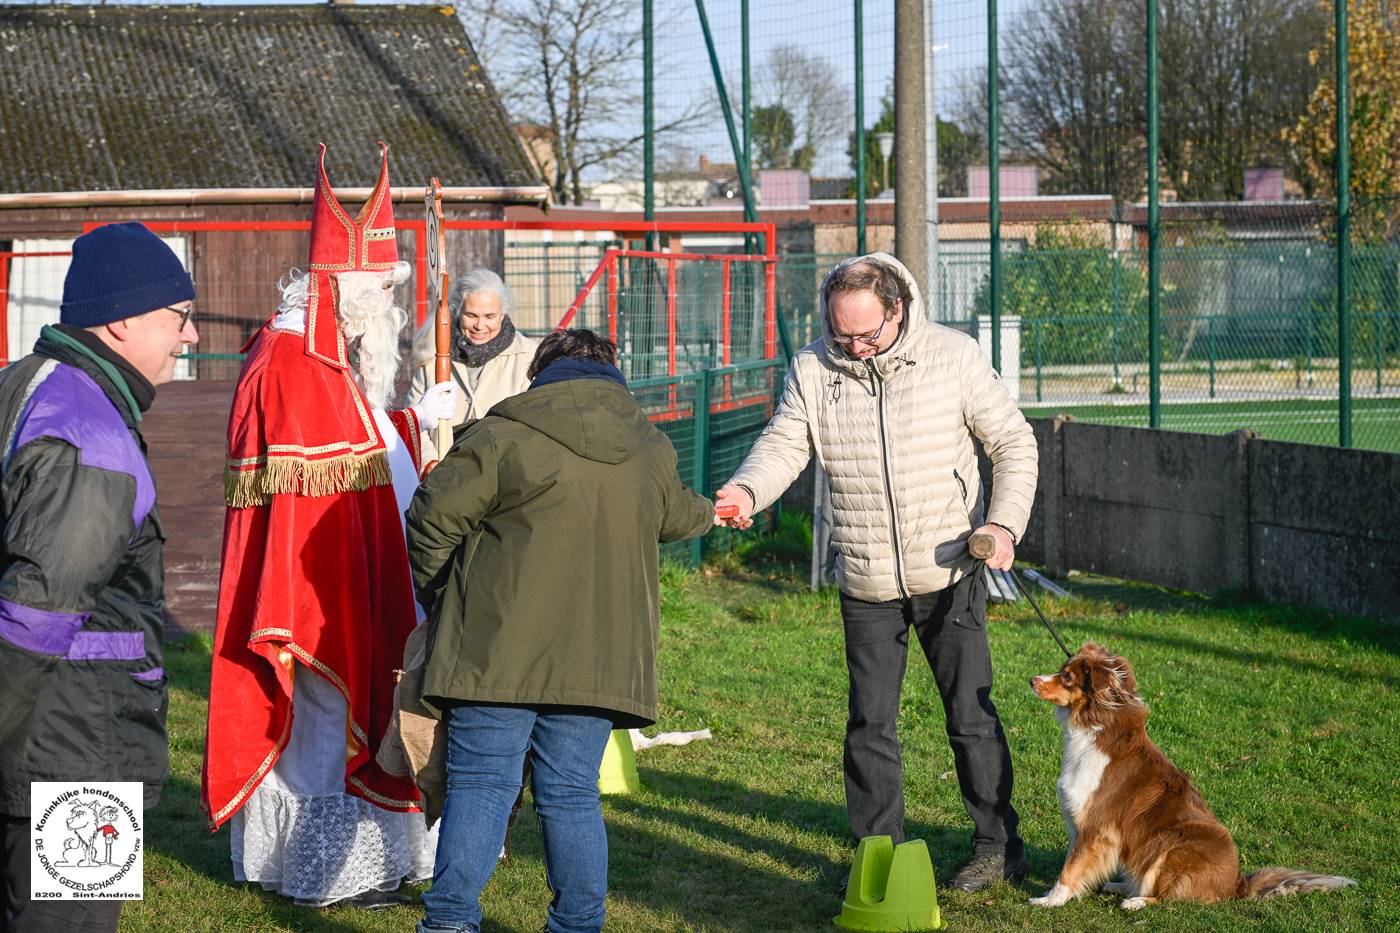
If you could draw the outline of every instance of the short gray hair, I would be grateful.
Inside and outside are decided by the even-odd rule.
[[[449,294],[449,308],[454,328],[458,326],[467,295],[487,293],[495,294],[500,300],[503,315],[510,315],[513,310],[513,302],[509,289],[499,275],[490,269],[477,267],[464,274],[452,287]]]

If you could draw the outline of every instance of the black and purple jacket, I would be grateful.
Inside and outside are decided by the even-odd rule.
[[[146,806],[154,804],[168,771],[165,720],[167,701],[162,663],[164,612],[162,548],[164,536],[155,507],[155,489],[139,427],[141,412],[124,375],[105,355],[67,330],[45,327],[32,355],[0,371],[0,520],[3,524],[3,549],[0,553],[0,814],[29,816],[29,781],[138,780],[146,783]]]

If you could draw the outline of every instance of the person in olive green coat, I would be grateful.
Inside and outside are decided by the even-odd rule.
[[[422,700],[448,720],[447,788],[433,886],[423,897],[427,913],[419,931],[477,931],[481,921],[479,896],[496,865],[527,751],[534,756],[532,785],[553,896],[546,929],[559,933],[602,929],[607,872],[607,841],[595,782],[610,730],[649,724],[656,718],[656,657],[659,622],[659,543],[698,537],[713,525],[713,505],[681,483],[673,445],[645,417],[615,365],[616,346],[588,330],[559,331],[544,339],[530,368],[531,388],[499,403],[462,433],[447,456],[425,479],[408,512],[409,553],[418,597],[433,627]]]

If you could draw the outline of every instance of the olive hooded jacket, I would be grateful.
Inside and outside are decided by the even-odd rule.
[[[416,590],[433,626],[422,699],[439,713],[456,701],[588,707],[605,711],[620,728],[649,724],[655,720],[657,691],[655,667],[659,624],[658,543],[698,537],[712,525],[712,503],[688,489],[677,475],[677,456],[667,437],[650,424],[615,368],[564,359],[545,370],[531,389],[501,402],[461,434],[448,455],[424,480],[408,512],[408,543]],[[582,376],[542,385],[547,374],[557,379],[564,373]]]

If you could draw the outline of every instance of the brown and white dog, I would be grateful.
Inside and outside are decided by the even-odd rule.
[[[1135,677],[1129,663],[1094,644],[1087,644],[1056,673],[1032,677],[1030,683],[1036,695],[1052,703],[1064,730],[1064,751],[1058,793],[1071,844],[1054,888],[1029,903],[1040,906],[1060,906],[1094,888],[1121,869],[1123,880],[1101,885],[1105,893],[1125,895],[1121,907],[1133,910],[1164,899],[1210,902],[1236,898],[1255,899],[1355,885],[1354,879],[1270,867],[1241,876],[1237,849],[1228,830],[1215,817],[1185,773],[1172,764],[1146,734],[1147,708],[1137,694]]]

